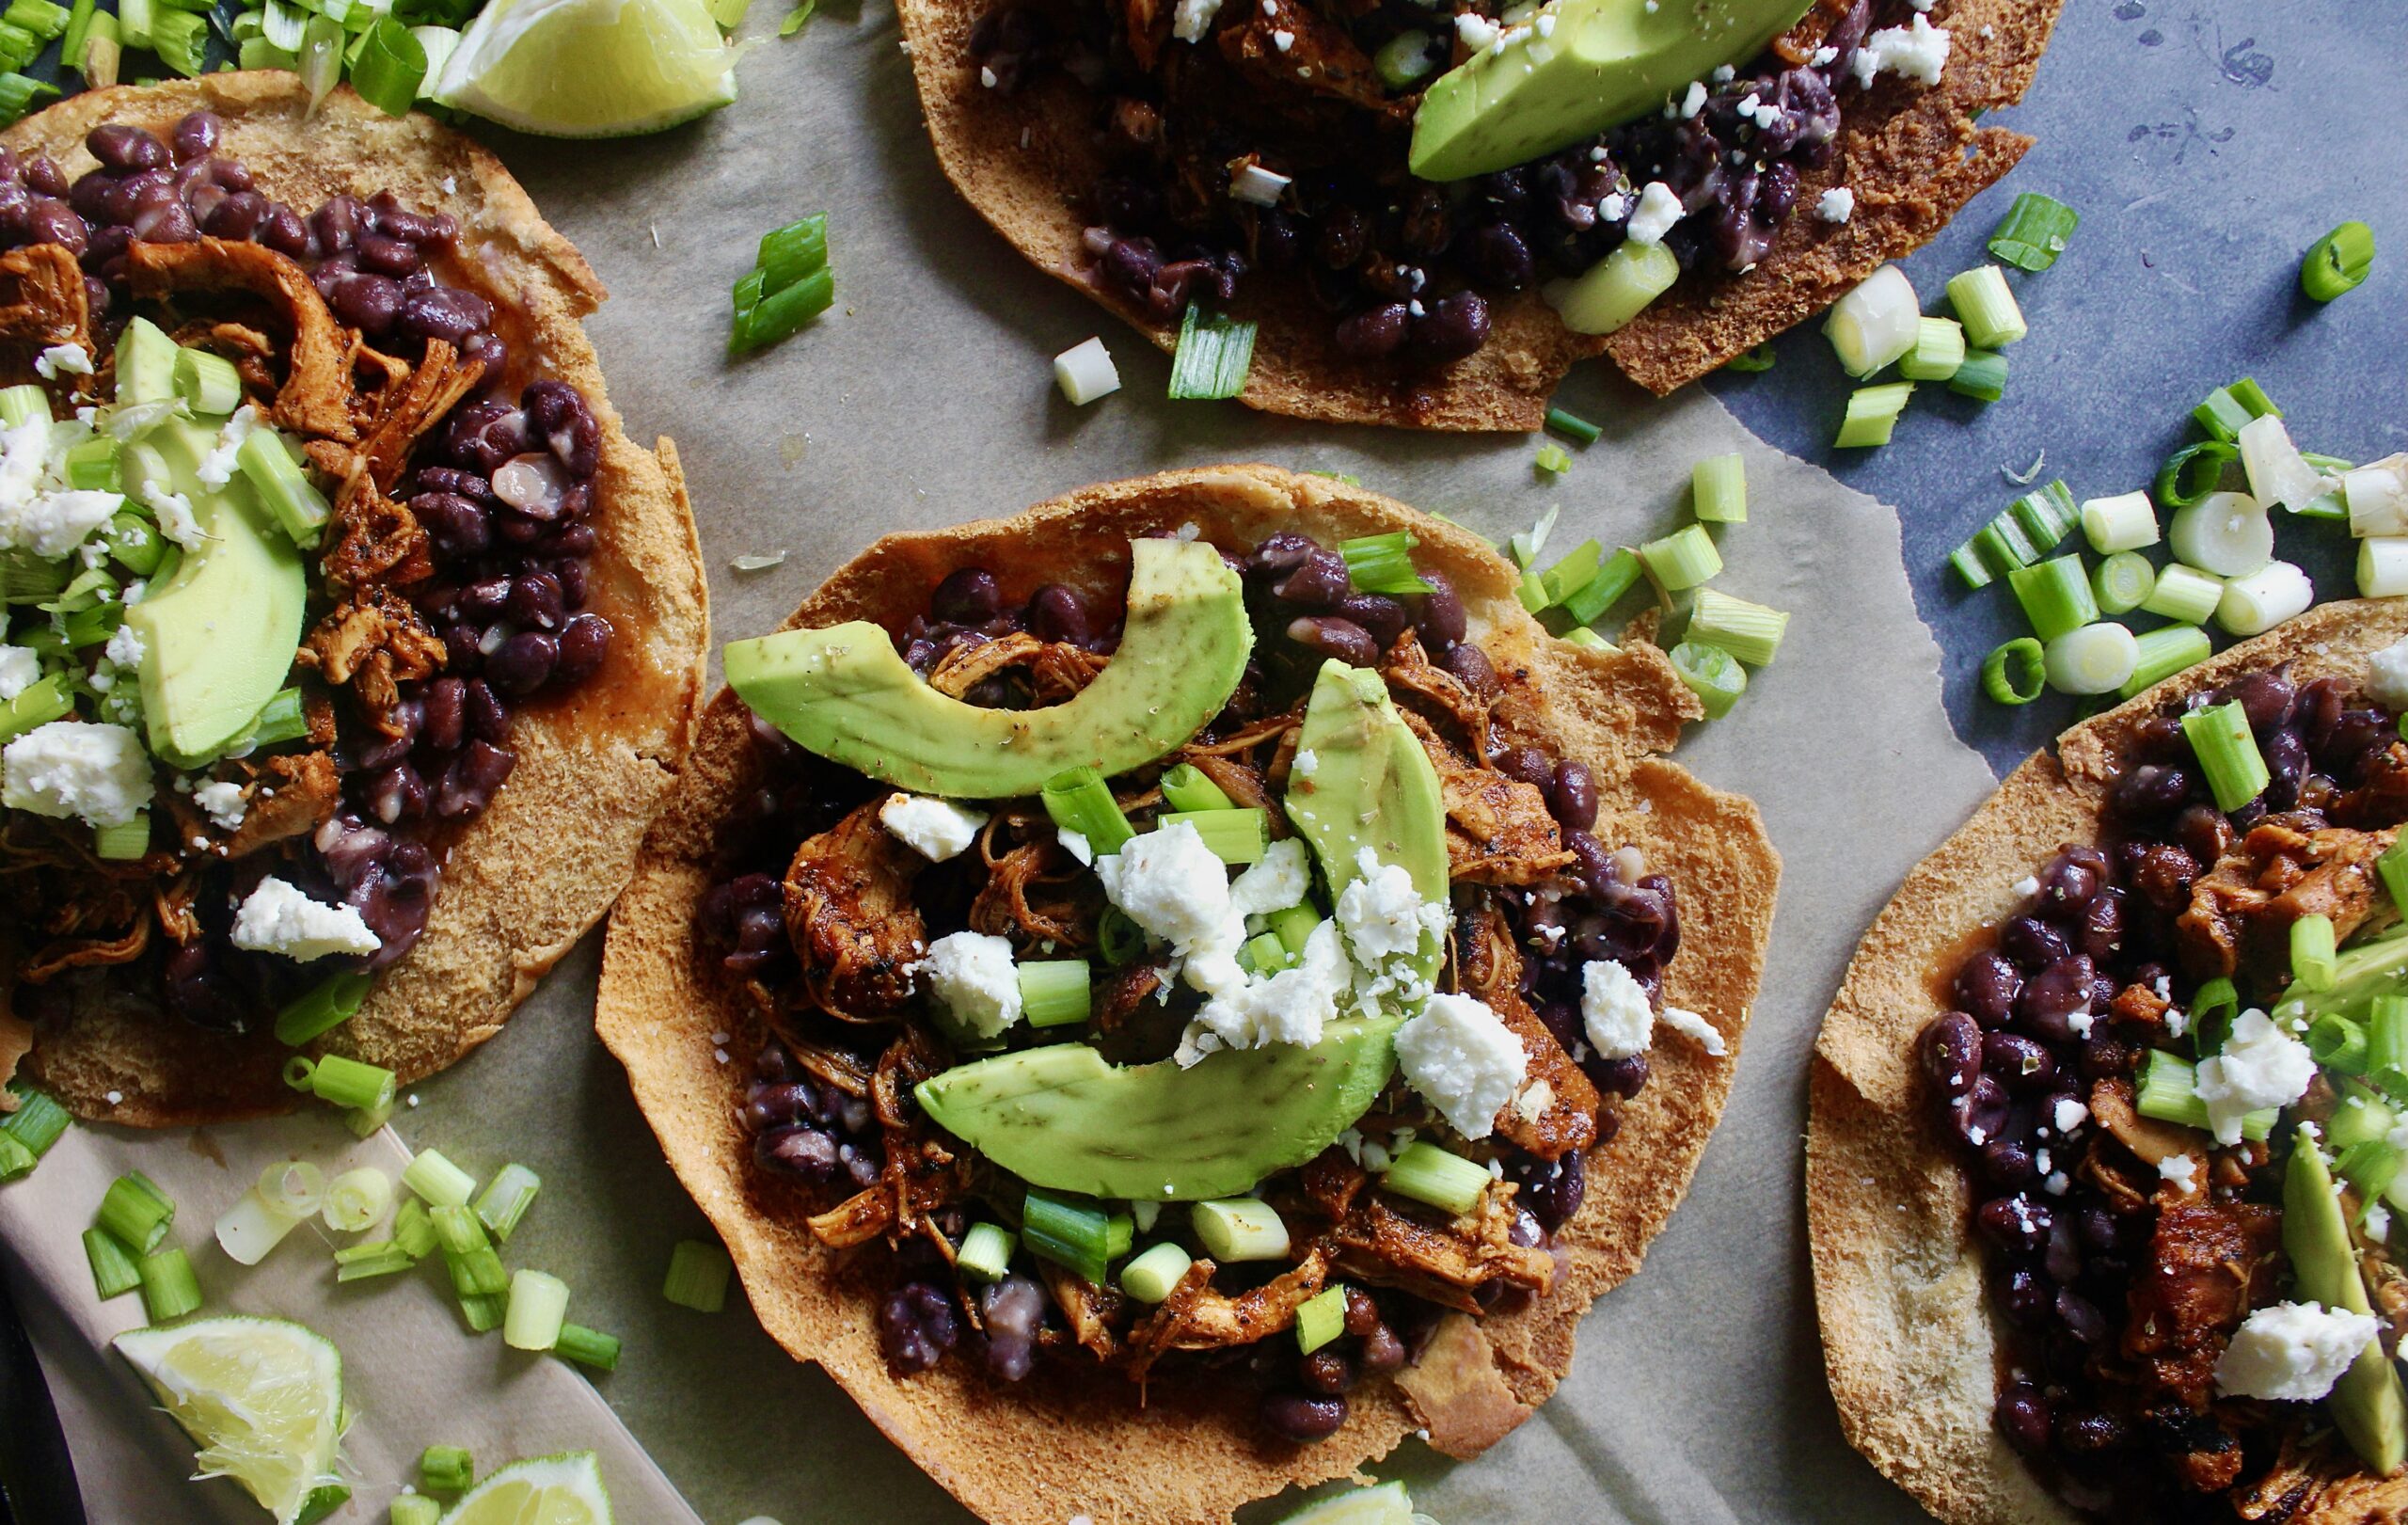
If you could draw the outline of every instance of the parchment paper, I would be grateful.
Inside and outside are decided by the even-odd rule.
[[[721,640],[769,628],[826,573],[878,532],[1013,510],[1078,484],[1181,465],[1246,458],[1342,472],[1501,538],[1560,501],[1562,548],[1590,533],[1619,544],[1663,532],[1686,517],[1689,466],[1703,454],[1747,453],[1753,522],[1722,532],[1726,590],[1796,612],[1785,648],[1729,719],[1695,732],[1681,757],[1710,781],[1755,796],[1788,863],[1771,963],[1731,1104],[1686,1203],[1638,1276],[1591,1313],[1572,1379],[1537,1418],[1479,1463],[1456,1468],[1412,1443],[1380,1470],[1411,1478],[1420,1505],[1444,1521],[1909,1520],[1915,1511],[1842,1445],[1822,1377],[1803,1249],[1800,1189],[1805,1061],[1816,1024],[1863,926],[1904,871],[1972,809],[1993,781],[1943,723],[1932,644],[1900,574],[1894,511],[1757,443],[1702,391],[1656,404],[1593,367],[1575,376],[1564,402],[1609,429],[1559,483],[1533,474],[1534,439],[1440,437],[1307,426],[1224,405],[1165,403],[1166,361],[1084,300],[1024,265],[955,198],[934,167],[887,6],[832,0],[798,39],[772,40],[776,13],[756,14],[738,103],[693,127],[638,143],[563,146],[488,135],[614,293],[591,326],[631,434],[679,438],[701,522]],[[791,1364],[736,1302],[715,1318],[667,1306],[657,1293],[670,1245],[701,1230],[589,1025],[595,956],[589,940],[492,1044],[422,1092],[397,1126],[482,1172],[520,1158],[547,1183],[511,1256],[570,1278],[578,1318],[626,1339],[622,1368],[595,1384],[706,1518],[924,1522],[966,1519],[816,1372]],[[815,209],[829,212],[838,308],[813,329],[764,356],[724,361],[729,285],[748,269],[759,232]],[[1051,388],[1049,357],[1100,332],[1120,366],[1123,393],[1075,410]],[[782,553],[775,570],[738,575],[731,557]]]

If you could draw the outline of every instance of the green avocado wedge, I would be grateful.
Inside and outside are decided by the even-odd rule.
[[[1416,112],[1409,156],[1410,172],[1422,179],[1446,182],[1510,168],[1585,139],[1654,109],[1719,65],[1746,62],[1810,8],[1808,0],[1556,0],[1533,18],[1554,18],[1545,37],[1533,25],[1512,34],[1501,48],[1482,48],[1429,87]]]
[[[2298,1133],[2283,1185],[2283,1239],[2301,1295],[2319,1303],[2361,1313],[2372,1311],[2342,1208],[2314,1137],[2305,1127]],[[2408,1458],[2408,1400],[2396,1369],[2378,1342],[2369,1344],[2339,1379],[2327,1400],[2336,1425],[2368,1467],[2381,1475],[2395,1472]]]
[[[1037,794],[1048,779],[1075,766],[1093,766],[1108,777],[1156,760],[1181,745],[1223,708],[1242,676],[1254,640],[1239,578],[1209,542],[1143,539],[1133,541],[1126,622],[1119,647],[1104,669],[1080,694],[1058,706],[1026,710],[981,708],[933,690],[903,661],[884,629],[867,621],[787,631],[728,644],[723,655],[728,682],[747,705],[807,750],[897,787],[949,799],[1007,799]]]

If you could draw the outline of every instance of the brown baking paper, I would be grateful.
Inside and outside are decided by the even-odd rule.
[[[737,103],[689,128],[630,143],[565,146],[484,134],[612,291],[590,327],[631,434],[679,439],[708,562],[720,641],[772,628],[819,580],[879,532],[1016,510],[1080,484],[1187,465],[1250,459],[1347,474],[1500,539],[1560,502],[1556,546],[1634,543],[1686,522],[1690,465],[1728,450],[1746,453],[1752,522],[1720,529],[1726,591],[1796,612],[1783,651],[1729,718],[1693,731],[1679,757],[1710,783],[1753,795],[1787,864],[1773,953],[1731,1101],[1690,1194],[1638,1275],[1591,1311],[1572,1377],[1541,1413],[1479,1462],[1456,1467],[1411,1441],[1377,1471],[1410,1479],[1418,1504],[1442,1521],[1903,1521],[1920,1517],[1841,1443],[1813,1330],[1800,1196],[1805,1065],[1815,1028],[1861,930],[1901,876],[1979,802],[1993,780],[1945,725],[1932,642],[1912,612],[1893,511],[1758,443],[1702,391],[1656,403],[1592,364],[1576,373],[1562,402],[1608,429],[1560,482],[1533,472],[1531,437],[1449,437],[1302,424],[1222,404],[1166,403],[1167,360],[1077,295],[1025,265],[950,192],[927,143],[889,6],[830,0],[798,38],[775,40],[776,10],[756,10]],[[569,1279],[573,1317],[626,1340],[622,1367],[594,1385],[708,1520],[937,1522],[967,1518],[814,1369],[794,1364],[759,1331],[737,1295],[714,1317],[667,1305],[658,1292],[672,1245],[703,1231],[589,1025],[596,957],[589,938],[503,1032],[396,1117],[405,1137],[439,1147],[482,1176],[516,1158],[547,1183],[508,1258]],[[728,287],[750,268],[759,233],[811,211],[828,212],[837,308],[804,334],[762,355],[727,361]],[[489,1382],[510,1360],[435,1317],[413,1338],[375,1301],[351,1320],[346,1348],[468,1361]],[[1122,392],[1077,409],[1052,389],[1050,357],[1099,332],[1120,367]],[[70,1419],[81,1432],[147,1423],[122,1385]],[[505,1408],[471,1382],[444,1438],[499,1455],[464,1406]],[[75,1228],[96,1191],[61,1192]],[[735,558],[782,555],[774,568],[739,573]],[[203,1268],[214,1296],[234,1279]]]

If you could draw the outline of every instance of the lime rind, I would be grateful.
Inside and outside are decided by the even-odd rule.
[[[522,1459],[499,1469],[480,1481],[443,1516],[439,1525],[612,1525],[612,1509],[594,1452],[582,1451]]]
[[[436,101],[524,132],[563,137],[619,136],[664,130],[730,103],[737,94],[734,67],[742,51],[724,40],[704,0],[498,0],[480,12],[448,59],[430,95]]]
[[[228,1316],[126,1332],[113,1342],[197,1446],[196,1478],[229,1477],[243,1486],[282,1525],[296,1525],[333,1490],[346,1488],[335,1469],[342,1390],[341,1358],[331,1342],[298,1324],[277,1319]]]

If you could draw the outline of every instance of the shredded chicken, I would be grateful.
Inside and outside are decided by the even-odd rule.
[[[2208,1136],[2196,1130],[2143,1116],[2135,1110],[2133,1085],[2127,1077],[2114,1076],[2094,1084],[2088,1101],[2092,1120],[2152,1168],[2166,1159],[2188,1156],[2197,1159],[2204,1152]]]
[[[2276,1460],[2264,1474],[2246,1485],[2230,1499],[2234,1513],[2242,1520],[2278,1525],[2367,1525],[2408,1519],[2408,1473],[2372,1476],[2341,1438],[2329,1429],[2317,1429],[2312,1438],[2296,1423],[2285,1427]]]
[[[2369,755],[2363,768],[2359,786],[2340,796],[2328,812],[2337,823],[2372,830],[2398,823],[2408,817],[2408,740],[2396,740]]]
[[[24,246],[0,255],[0,340],[24,350],[24,370],[43,349],[71,344],[91,354],[95,346],[89,328],[89,311],[83,274],[74,255],[55,242]],[[92,397],[91,377],[61,376],[80,396]]]
[[[385,583],[404,586],[425,580],[433,573],[432,540],[408,506],[388,498],[376,488],[364,459],[338,447],[320,442],[311,458],[338,480],[321,570],[328,586],[340,594]]]
[[[183,291],[233,289],[247,292],[268,304],[292,330],[286,379],[270,411],[270,421],[302,435],[350,443],[359,439],[365,407],[352,386],[351,341],[299,264],[260,244],[205,238],[184,243],[136,242],[127,247],[128,276],[135,298],[165,299]]]
[[[928,675],[929,687],[958,699],[983,681],[1015,669],[1024,672],[1034,700],[1039,707],[1060,703],[1080,693],[1108,663],[1109,659],[1067,643],[1042,641],[1026,632],[1014,632],[996,639],[970,643],[953,648]]]
[[[1123,1346],[1117,1326],[1127,1320],[1128,1299],[1117,1290],[1089,1282],[1077,1273],[1050,1261],[1039,1260],[1038,1268],[1051,1296],[1064,1316],[1073,1341],[1106,1363],[1120,1356]]]
[[[1429,721],[1410,710],[1401,712],[1422,741],[1436,770],[1446,811],[1450,881],[1497,884],[1529,884],[1543,882],[1572,865],[1574,856],[1562,847],[1560,830],[1540,789],[1489,768],[1470,763],[1439,735]]]
[[[239,857],[313,830],[331,816],[341,802],[341,782],[333,757],[324,750],[274,755],[267,758],[247,792],[246,808],[241,824],[223,845],[226,857]]]
[[[442,641],[405,597],[381,585],[370,585],[327,613],[305,639],[298,657],[301,666],[313,669],[330,685],[351,684],[369,723],[387,736],[402,735],[398,683],[424,679],[440,671],[447,656]]]
[[[427,342],[424,358],[397,384],[388,387],[375,404],[375,416],[357,450],[367,474],[380,493],[389,493],[402,475],[409,454],[420,437],[445,417],[483,377],[483,362],[462,358],[452,345],[437,338]]]
[[[1236,1295],[1223,1294],[1211,1286],[1215,1263],[1207,1258],[1196,1261],[1164,1302],[1131,1329],[1128,1340],[1130,1375],[1140,1381],[1159,1358],[1172,1350],[1196,1351],[1246,1344],[1291,1327],[1297,1307],[1320,1292],[1328,1278],[1328,1251],[1315,1245],[1289,1270],[1259,1286]]]
[[[2177,935],[2186,968],[2200,977],[2231,977],[2245,964],[2272,969],[2287,966],[2289,926],[2306,914],[2330,916],[2337,938],[2345,941],[2384,904],[2374,863],[2399,834],[2396,827],[2372,833],[2334,826],[2309,831],[2279,818],[2260,822],[2192,885],[2190,907],[2177,919]]]
[[[1490,715],[1488,704],[1452,675],[1432,664],[1416,634],[1409,631],[1391,646],[1382,671],[1385,681],[1402,704],[1432,718],[1450,722],[1458,749],[1465,755],[1483,755],[1488,743]]]
[[[1364,1200],[1325,1236],[1339,1269],[1364,1282],[1399,1287],[1432,1303],[1477,1312],[1476,1289],[1495,1280],[1543,1294],[1552,1283],[1556,1264],[1546,1248],[1513,1244],[1509,1236],[1515,1217],[1510,1188],[1492,1188],[1474,1211],[1441,1227],[1397,1212],[1376,1198]]]
[[[926,952],[926,928],[911,895],[912,884],[927,860],[883,829],[876,802],[857,807],[835,827],[805,841],[795,854],[784,882],[785,915],[791,943],[802,965],[802,981],[811,997],[832,1015],[851,1022],[883,1022],[902,1015],[914,993],[910,965]]]
[[[1050,944],[1059,949],[1074,951],[1092,946],[1102,903],[1094,882],[1057,842],[1042,839],[1021,843],[990,864],[990,876],[972,903],[968,918],[971,929],[986,934],[1008,936],[1022,949]]]
[[[1541,1159],[1554,1161],[1574,1151],[1585,1150],[1595,1142],[1602,1099],[1599,1092],[1520,994],[1522,959],[1501,910],[1490,903],[1457,917],[1454,943],[1456,973],[1462,991],[1489,1006],[1519,1038],[1529,1059],[1525,1085],[1494,1120],[1499,1135]]]
[[[2274,1207],[2201,1198],[2165,1206],[2159,1215],[2147,1263],[2131,1279],[2123,1353],[2137,1363],[2143,1389],[2203,1413],[2211,1396],[2214,1367],[2229,1337],[2262,1293],[2271,1293],[2274,1258],[2280,1247],[2280,1211]]]

